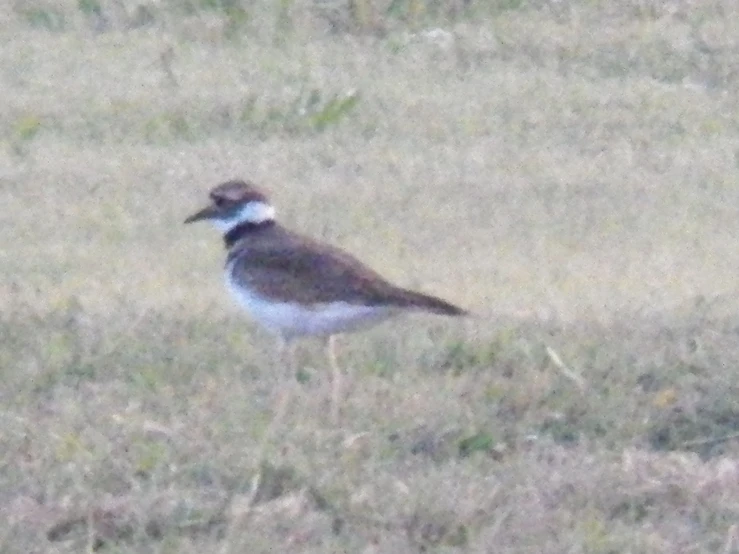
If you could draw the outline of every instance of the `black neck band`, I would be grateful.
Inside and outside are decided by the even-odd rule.
[[[236,226],[226,233],[223,236],[226,248],[230,248],[238,241],[246,235],[271,227],[275,224],[274,220],[268,220],[258,223],[244,222]]]

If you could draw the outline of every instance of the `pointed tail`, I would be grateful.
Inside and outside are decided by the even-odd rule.
[[[461,308],[437,297],[409,290],[404,289],[402,295],[403,301],[402,303],[403,307],[412,307],[440,315],[453,316],[464,316],[469,315],[468,311]]]

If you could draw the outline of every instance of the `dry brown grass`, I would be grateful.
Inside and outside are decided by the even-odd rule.
[[[739,13],[733,2],[530,2],[468,3],[386,2],[321,3],[197,2],[126,3],[24,2],[0,17],[2,78],[0,214],[0,369],[3,383],[0,434],[0,542],[2,552],[348,552],[373,553],[426,552],[738,552],[739,412],[736,276],[739,210],[736,59]],[[450,298],[479,314],[463,323],[419,317],[397,321],[342,341],[341,359],[351,377],[341,427],[328,421],[325,359],[317,345],[303,344],[300,397],[277,426],[272,421],[272,400],[285,377],[274,365],[271,340],[232,308],[221,285],[222,248],[214,232],[180,225],[213,183],[235,176],[253,178],[271,191],[285,223],[353,250],[393,280]]]

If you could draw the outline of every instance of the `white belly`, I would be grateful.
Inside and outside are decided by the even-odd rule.
[[[261,325],[287,339],[307,335],[329,335],[357,330],[382,321],[394,314],[394,309],[386,307],[373,307],[340,302],[323,303],[306,306],[292,302],[275,302],[262,297],[247,289],[235,285],[230,278],[230,272],[227,271],[226,278],[227,287],[241,306]]]

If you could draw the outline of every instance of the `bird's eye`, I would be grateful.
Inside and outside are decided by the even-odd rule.
[[[227,202],[225,201],[227,200],[222,197],[216,197],[213,199],[213,203],[214,203],[216,207],[221,208],[225,206]]]

